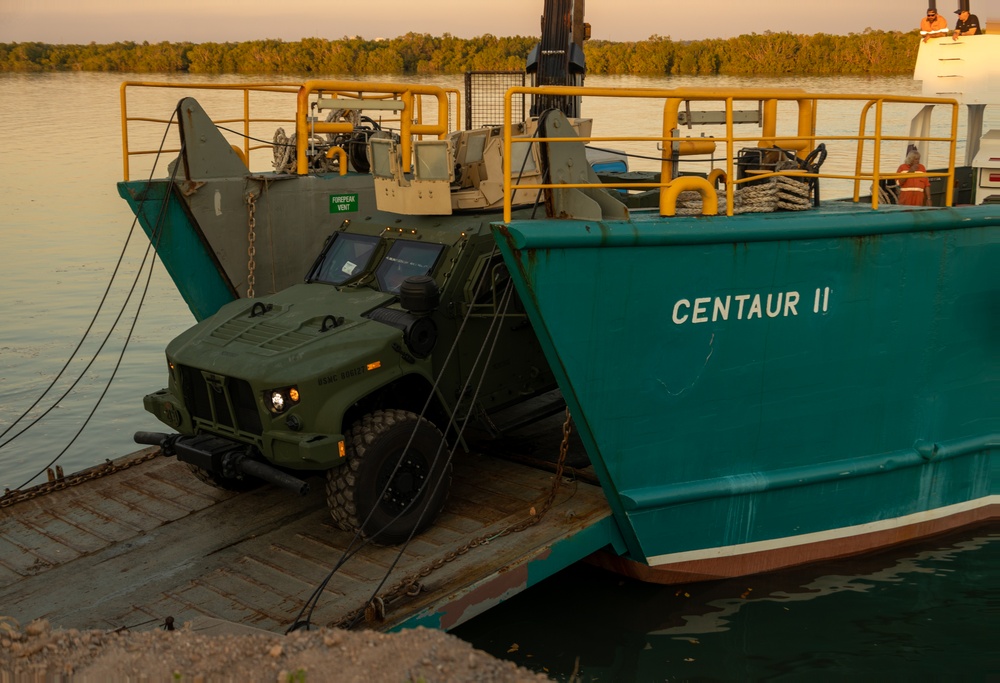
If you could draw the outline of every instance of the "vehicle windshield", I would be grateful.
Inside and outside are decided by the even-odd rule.
[[[379,243],[380,237],[348,233],[336,233],[307,278],[308,282],[322,282],[335,285],[340,285],[366,271]]]
[[[408,277],[429,274],[443,249],[443,245],[403,240],[396,240],[375,270],[379,286],[382,291],[397,293],[403,281]]]

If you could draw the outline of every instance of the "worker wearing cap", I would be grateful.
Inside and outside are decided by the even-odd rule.
[[[963,7],[955,12],[959,15],[952,37],[955,41],[961,36],[969,36],[983,33],[977,16],[970,13],[968,9]]]
[[[925,17],[921,20],[920,29],[920,33],[924,42],[932,38],[937,38],[945,36],[948,32],[947,22],[945,18],[937,13],[935,8],[929,8]]]

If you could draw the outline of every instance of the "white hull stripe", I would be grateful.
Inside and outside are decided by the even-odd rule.
[[[652,567],[668,564],[730,557],[752,553],[777,550],[791,547],[890,530],[936,520],[992,505],[1000,505],[1000,495],[993,495],[966,502],[891,519],[800,535],[734,545],[673,553],[647,557],[647,564]]]

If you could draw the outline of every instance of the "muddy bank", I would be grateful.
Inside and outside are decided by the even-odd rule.
[[[497,659],[444,632],[419,628],[392,634],[367,631],[358,632],[327,629],[297,632],[287,636],[262,632],[210,635],[197,632],[191,623],[172,631],[113,632],[101,631],[53,630],[44,619],[22,627],[10,618],[0,617],[0,683],[11,681],[167,681],[176,682],[229,681],[303,682],[310,681],[366,682],[373,681],[524,682],[547,681],[546,677]]]

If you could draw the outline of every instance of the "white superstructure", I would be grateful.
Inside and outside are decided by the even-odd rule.
[[[992,131],[983,136],[984,113],[987,106],[1000,106],[1000,34],[986,34],[967,36],[954,40],[950,37],[936,39],[921,43],[914,72],[914,79],[922,82],[922,95],[932,97],[949,97],[967,106],[967,141],[963,165],[976,167],[983,156],[978,154],[986,136],[996,137],[1000,132]],[[926,135],[930,125],[930,110],[926,108],[911,122],[911,135]],[[980,188],[977,201],[982,203],[984,196]],[[981,180],[982,168],[975,175]],[[922,156],[927,152],[921,149]]]

